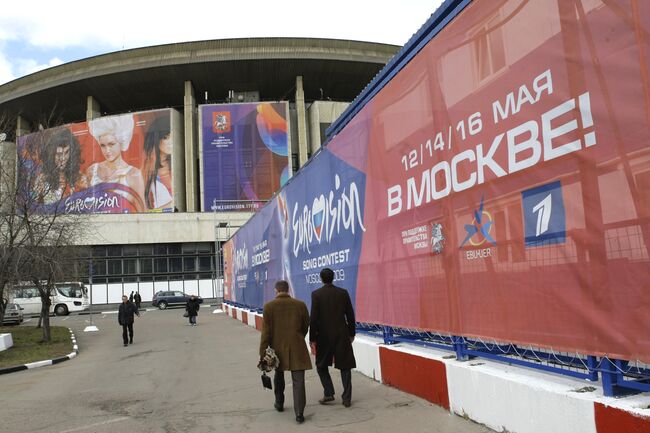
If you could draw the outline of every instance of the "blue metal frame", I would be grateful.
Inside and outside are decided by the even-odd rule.
[[[605,358],[602,357],[599,370],[602,378],[604,393],[607,396],[617,396],[640,392],[650,392],[650,370],[646,369],[637,369],[634,372],[630,367],[628,361]],[[634,377],[634,381],[630,380],[626,380],[626,377]]]

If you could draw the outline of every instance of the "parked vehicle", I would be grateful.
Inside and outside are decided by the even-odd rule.
[[[18,325],[22,323],[24,319],[23,314],[23,309],[20,305],[13,303],[9,303],[6,305],[5,314],[3,320],[2,325]]]
[[[179,291],[160,291],[153,295],[152,306],[157,307],[162,310],[166,309],[168,306],[177,305],[185,305],[190,298],[192,296]],[[198,300],[199,304],[200,304],[204,301],[200,296],[196,296]]]
[[[80,282],[55,283],[56,290],[51,294],[51,303],[50,312],[60,316],[69,314],[71,312],[88,310],[90,306],[87,288]],[[39,315],[41,310],[41,299],[38,289],[34,285],[20,284],[9,289],[9,300],[20,305],[24,310],[24,314],[29,315]]]

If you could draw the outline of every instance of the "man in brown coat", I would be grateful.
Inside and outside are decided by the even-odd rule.
[[[356,325],[354,312],[349,294],[346,290],[333,285],[334,273],[330,268],[324,268],[319,274],[324,286],[312,292],[311,305],[310,343],[316,354],[316,366],[324,391],[324,397],[320,399],[318,403],[325,404],[334,400],[334,389],[328,368],[334,360],[335,368],[340,370],[343,385],[342,402],[345,407],[350,407],[352,387],[351,380],[351,369],[356,367],[352,345],[355,335]]]
[[[309,314],[305,303],[290,297],[288,293],[289,285],[287,281],[281,280],[275,284],[276,298],[264,305],[263,314],[263,326],[259,351],[261,359],[264,355],[265,351],[269,345],[275,351],[280,363],[275,373],[274,378],[275,407],[279,412],[283,412],[285,383],[284,379],[284,371],[291,371],[293,390],[294,410],[298,424],[304,422],[303,412],[306,404],[305,381],[305,371],[313,368],[305,340],[309,325]]]

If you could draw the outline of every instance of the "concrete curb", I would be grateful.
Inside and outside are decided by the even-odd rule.
[[[79,351],[78,345],[74,334],[72,329],[68,328],[71,335],[71,340],[73,344],[73,351],[69,354],[64,356],[49,360],[38,361],[21,365],[3,368],[0,369],[0,375],[25,370],[46,366],[57,364],[71,359],[77,356]]]

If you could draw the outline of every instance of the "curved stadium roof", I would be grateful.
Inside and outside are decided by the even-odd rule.
[[[214,40],[161,45],[115,52],[68,63],[20,78],[0,86],[0,112],[23,115],[26,119],[35,119],[54,110],[63,122],[84,121],[86,116],[87,96],[93,96],[99,103],[103,113],[109,114],[166,107],[182,108],[184,99],[184,82],[190,80],[194,86],[197,103],[226,101],[229,90],[242,91],[258,91],[262,100],[280,100],[293,99],[296,76],[302,75],[306,101],[324,99],[351,101],[399,50],[400,46],[355,41],[305,38],[249,38],[242,39]]]

